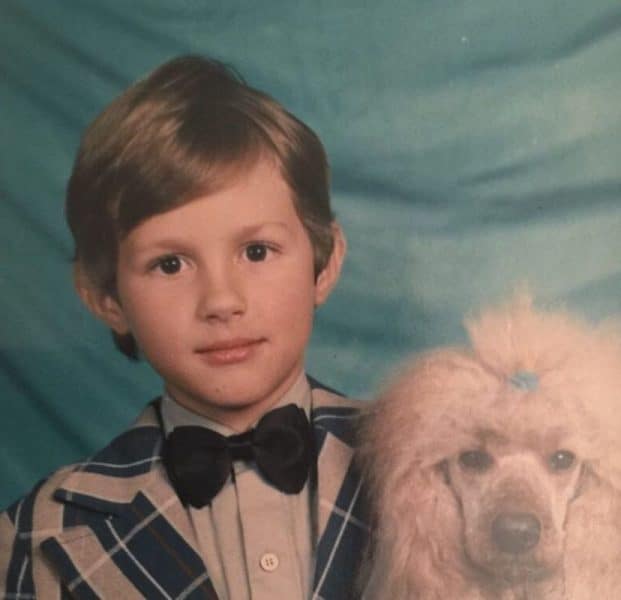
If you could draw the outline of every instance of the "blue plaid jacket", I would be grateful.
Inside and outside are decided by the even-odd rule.
[[[181,504],[166,477],[160,454],[163,438],[155,406],[150,404],[133,427],[88,461],[60,470],[0,516],[0,597],[12,600],[78,598],[109,598],[117,600],[129,598],[218,599],[199,553],[187,511]],[[318,534],[314,583],[310,597],[314,600],[342,600],[355,597],[354,580],[368,531],[360,479],[353,463],[353,424],[357,416],[356,404],[321,388],[313,387],[312,421],[319,451],[316,502]]]

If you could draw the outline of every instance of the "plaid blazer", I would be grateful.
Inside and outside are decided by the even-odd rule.
[[[160,454],[163,438],[156,407],[153,403],[143,413],[133,427],[88,461],[62,469],[40,484],[27,496],[0,515],[0,597],[12,600],[78,598],[130,599],[135,598],[218,599],[200,555],[187,510],[181,504],[166,477]],[[313,600],[341,600],[354,597],[354,580],[368,532],[361,482],[352,460],[353,450],[353,423],[357,416],[356,405],[311,382],[313,399],[311,415],[318,449],[316,512],[318,533],[315,576],[311,596]]]

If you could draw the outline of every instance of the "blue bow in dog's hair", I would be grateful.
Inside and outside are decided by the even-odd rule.
[[[537,389],[539,385],[539,378],[537,374],[529,371],[518,371],[509,378],[509,383],[516,389],[524,391],[533,391]]]

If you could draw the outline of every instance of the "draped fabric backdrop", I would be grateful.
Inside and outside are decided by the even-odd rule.
[[[54,467],[90,453],[130,423],[141,407],[161,390],[157,379],[145,364],[131,364],[114,350],[107,331],[88,315],[73,292],[70,272],[71,242],[63,217],[64,189],[82,129],[122,88],[160,63],[180,53],[205,53],[235,66],[252,85],[267,91],[319,132],[332,163],[334,208],[348,235],[350,252],[341,283],[329,303],[318,312],[314,337],[308,356],[309,371],[333,387],[368,398],[391,366],[411,352],[436,344],[463,340],[462,315],[485,302],[502,298],[517,282],[527,280],[541,303],[561,303],[594,319],[610,316],[621,309],[621,68],[621,4],[616,0],[387,0],[279,1],[137,0],[1,0],[0,5],[0,315],[0,403],[0,505],[6,505]]]

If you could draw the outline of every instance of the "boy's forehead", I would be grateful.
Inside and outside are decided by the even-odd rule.
[[[195,204],[204,200],[211,200],[211,204],[219,203],[215,213],[232,213],[241,218],[247,213],[259,212],[270,209],[274,210],[280,208],[291,209],[295,208],[293,193],[277,162],[267,158],[259,158],[254,161],[235,166],[221,178],[217,185],[190,196],[184,204]],[[225,201],[220,202],[223,197]]]
[[[279,168],[270,161],[258,161],[248,169],[240,169],[215,189],[192,196],[188,200],[165,211],[146,218],[125,237],[136,238],[135,229],[164,233],[178,226],[182,230],[186,228],[200,227],[206,231],[215,230],[226,224],[234,224],[237,230],[251,232],[267,226],[285,229],[301,222],[296,209],[291,190]]]
[[[214,164],[194,165],[192,169],[194,173],[190,176],[191,182],[187,177],[184,185],[178,186],[177,192],[169,195],[162,200],[158,199],[156,204],[149,202],[142,203],[142,208],[136,206],[135,198],[129,196],[120,198],[115,211],[122,228],[127,232],[147,219],[173,211],[180,207],[198,200],[238,186],[249,180],[249,176],[257,171],[261,172],[260,178],[268,177],[275,181],[280,181],[289,191],[293,201],[293,193],[278,160],[265,152],[258,154],[254,153],[233,159],[218,162]],[[132,218],[133,213],[139,218]],[[128,227],[123,227],[124,222]]]

